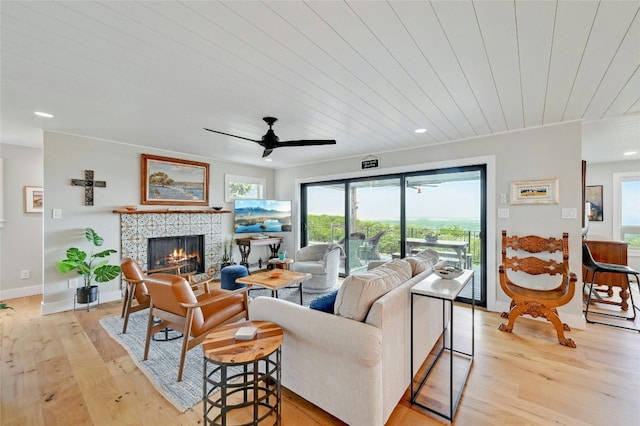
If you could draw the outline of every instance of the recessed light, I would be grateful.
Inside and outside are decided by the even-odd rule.
[[[270,162],[273,160],[270,158],[265,158],[265,161]]]
[[[53,118],[54,116],[51,114],[43,112],[39,112],[37,110],[34,114],[41,117],[49,118]]]
[[[428,130],[424,128],[418,128],[420,129],[416,129],[414,132],[419,134],[424,133]]]
[[[624,152],[623,155],[626,156],[630,156],[635,155],[639,152],[637,151],[627,151],[629,152]]]

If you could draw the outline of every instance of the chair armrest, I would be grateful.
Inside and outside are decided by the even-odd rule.
[[[178,271],[178,275],[181,267],[181,265],[170,265],[172,266],[167,266],[158,268],[150,269],[149,269],[143,272],[146,274],[151,274],[159,272]]]
[[[181,306],[188,309],[193,308],[202,307],[236,295],[241,293],[246,292],[252,287],[252,284],[247,284],[247,286],[242,288],[237,289],[221,295],[204,300],[197,303],[192,304],[188,303],[178,302]]]

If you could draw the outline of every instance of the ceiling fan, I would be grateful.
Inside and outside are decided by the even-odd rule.
[[[302,140],[280,141],[272,129],[273,124],[279,119],[272,117],[264,117],[263,119],[269,127],[269,129],[265,135],[263,135],[261,140],[252,139],[206,128],[204,130],[254,142],[255,142],[264,147],[264,149],[262,157],[264,158],[270,155],[275,148],[284,147],[309,146],[314,145],[325,145],[336,144],[336,140]]]

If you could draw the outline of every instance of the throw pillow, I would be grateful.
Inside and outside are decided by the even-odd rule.
[[[422,251],[415,255],[406,259],[411,265],[412,269],[412,276],[415,276],[433,267],[438,261],[439,256],[437,252],[428,248],[427,250]]]
[[[312,309],[333,314],[334,310],[335,301],[337,296],[338,290],[335,291],[319,297],[313,300],[309,305],[310,309]]]
[[[408,262],[401,260],[393,260],[364,274],[352,275],[345,279],[337,294],[334,310],[335,314],[358,321],[364,321],[372,305],[378,298],[407,281],[411,276],[411,267]]]

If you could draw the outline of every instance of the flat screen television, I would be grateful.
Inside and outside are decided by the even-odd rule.
[[[236,199],[234,202],[234,233],[254,233],[279,232],[290,232],[292,229],[291,223],[292,213],[292,204],[290,200],[241,199]]]

